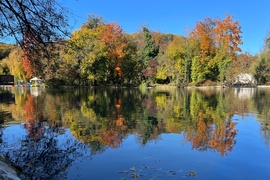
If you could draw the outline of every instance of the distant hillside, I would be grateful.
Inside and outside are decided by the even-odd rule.
[[[185,38],[185,37],[175,34],[169,34],[163,33],[152,31],[150,31],[152,36],[154,39],[156,43],[159,47],[160,52],[161,51],[165,51],[164,50],[172,40],[176,37],[181,37]],[[129,34],[129,37],[137,44],[137,48],[140,49],[142,49],[144,45],[144,41],[142,32],[135,32],[137,33],[133,33]]]
[[[17,46],[13,44],[7,44],[0,42],[0,60],[4,59],[4,58],[8,57],[12,49],[16,48]]]

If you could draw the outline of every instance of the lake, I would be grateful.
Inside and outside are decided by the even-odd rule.
[[[171,89],[163,88],[149,89],[142,91],[138,89],[101,88],[61,89],[47,90],[39,88],[13,87],[11,88],[1,88],[0,93],[0,154],[4,155],[30,179],[68,179],[72,180],[107,179],[226,179],[270,179],[270,88],[203,88]]]

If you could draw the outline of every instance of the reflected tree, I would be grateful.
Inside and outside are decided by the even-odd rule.
[[[269,96],[270,90],[268,89],[258,89],[255,94],[253,98],[255,108],[258,113],[257,118],[260,123],[261,123],[260,132],[261,135],[264,139],[266,146],[270,147],[270,120],[269,122],[270,114],[270,110],[269,112],[270,106],[270,100]]]
[[[216,99],[218,96],[207,96],[203,94],[193,92],[191,96],[191,111],[193,119],[192,128],[188,131],[185,132],[185,136],[192,144],[192,148],[196,149],[200,151],[205,151],[209,150],[218,152],[222,155],[225,155],[232,150],[233,147],[236,143],[235,137],[238,131],[236,128],[236,123],[232,122],[232,118],[225,109],[219,108],[223,106],[218,104],[223,102],[219,98],[219,101]],[[224,96],[219,96],[221,98]]]
[[[25,113],[26,121],[24,124],[24,128],[26,128],[28,132],[28,135],[34,139],[35,141],[39,141],[42,137],[45,132],[44,121],[45,120],[42,111],[43,107],[38,102],[37,98],[33,97],[30,93],[29,95],[28,93],[27,98],[24,108],[25,108]]]
[[[49,128],[46,128],[46,132],[41,140],[37,142],[32,139],[34,138],[27,136],[21,140],[19,149],[14,149],[5,153],[5,155],[9,160],[11,162],[21,169],[24,174],[30,179],[62,179],[66,177],[68,168],[77,158],[81,156],[85,150],[85,146],[79,142],[75,140],[70,137],[66,137],[65,139],[60,141],[59,129]]]
[[[156,140],[160,134],[159,122],[157,118],[157,105],[153,95],[152,94],[152,98],[150,95],[143,98],[141,102],[141,106],[142,110],[139,113],[137,124],[138,136],[139,142],[143,145],[148,144],[146,143],[152,140]]]
[[[261,123],[261,134],[266,139],[266,145],[269,141],[268,102],[269,101],[268,94],[270,93],[267,89],[258,91],[256,90],[253,95],[246,97],[240,95],[238,90],[232,89],[207,90],[201,89],[187,89],[161,90],[157,88],[148,90],[146,94],[142,93],[138,90],[117,89],[97,89],[93,88],[89,90],[80,90],[49,92],[43,95],[36,97],[24,92],[21,99],[16,94],[16,100],[17,106],[22,106],[21,110],[25,116],[16,115],[19,108],[15,108],[5,107],[14,115],[20,119],[25,118],[25,127],[28,133],[22,142],[21,147],[40,146],[44,143],[51,143],[53,147],[47,151],[51,153],[56,152],[56,154],[47,157],[56,156],[60,149],[52,149],[62,145],[57,139],[58,136],[70,134],[65,129],[69,129],[74,138],[78,139],[75,144],[90,151],[90,156],[103,153],[110,148],[119,148],[124,138],[135,134],[139,144],[144,145],[152,141],[157,141],[162,133],[182,133],[186,141],[184,141],[192,144],[192,148],[201,151],[207,151],[216,152],[223,156],[232,151],[237,141],[237,125],[233,118],[235,114],[245,117],[247,112],[259,112],[258,116]],[[55,138],[47,137],[54,133]],[[10,158],[16,159],[11,153]],[[15,163],[21,164],[20,160]],[[83,147],[78,141],[84,144]],[[69,153],[74,153],[65,149]],[[82,151],[78,149],[77,153]],[[39,158],[38,152],[35,152]]]

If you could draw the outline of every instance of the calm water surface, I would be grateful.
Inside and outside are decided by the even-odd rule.
[[[23,171],[28,179],[87,179],[183,179],[187,178],[198,179],[270,179],[270,88],[230,89],[151,89],[144,91],[136,89],[93,89],[46,90],[31,88],[10,88],[0,90],[0,153],[6,156],[15,165]]]

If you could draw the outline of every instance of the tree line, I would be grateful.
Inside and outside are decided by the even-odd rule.
[[[264,84],[270,81],[269,70],[269,42],[266,37],[265,48],[257,55],[252,55],[247,52],[242,52],[240,46],[242,44],[241,33],[241,27],[238,21],[235,21],[231,15],[227,14],[224,19],[219,19],[206,18],[196,23],[195,27],[188,32],[186,36],[182,36],[174,34],[169,34],[153,31],[145,27],[136,33],[128,34],[124,31],[118,23],[114,22],[106,23],[101,16],[93,15],[89,15],[88,20],[78,29],[74,31],[68,39],[59,38],[55,38],[53,43],[43,43],[37,40],[31,29],[23,34],[23,48],[15,45],[0,44],[0,70],[1,74],[13,74],[16,80],[28,80],[34,76],[38,76],[45,80],[47,85],[57,86],[62,85],[96,86],[105,85],[134,86],[154,86],[157,84],[166,84],[179,86],[196,85],[233,85],[236,75],[242,73],[248,73],[253,74],[256,79],[258,84]]]

